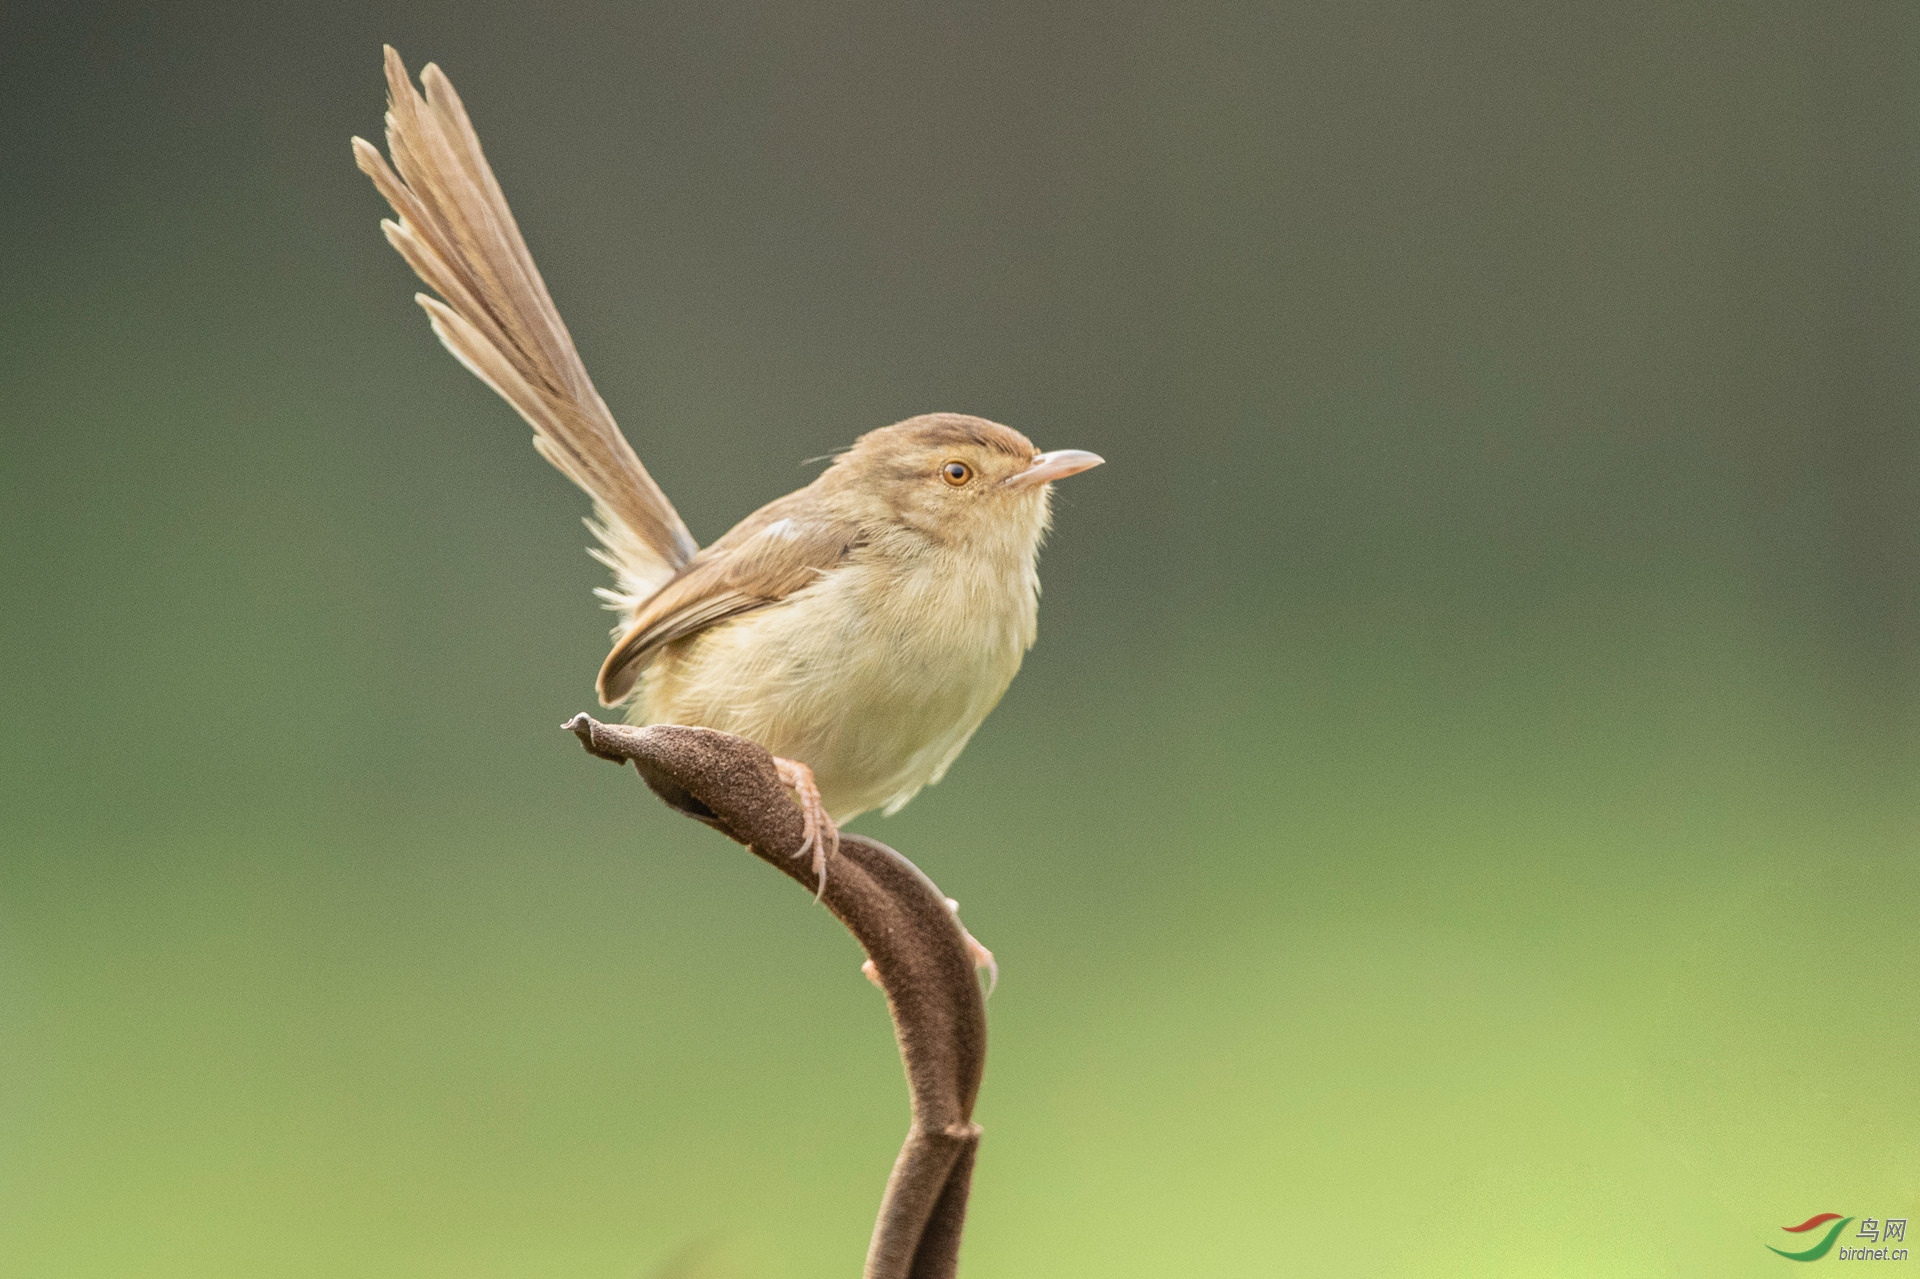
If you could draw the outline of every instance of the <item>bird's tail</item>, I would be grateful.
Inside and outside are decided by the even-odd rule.
[[[675,509],[644,467],[598,394],[543,283],[453,86],[431,62],[420,73],[424,95],[415,89],[398,54],[390,45],[384,55],[390,102],[385,124],[392,166],[363,138],[351,140],[357,162],[399,216],[381,223],[388,240],[439,298],[417,294],[436,334],[457,359],[510,403],[535,430],[535,448],[594,499],[596,519],[588,523],[605,547],[593,553],[615,571],[617,590],[600,592],[614,607],[630,612],[691,559],[697,547]]]

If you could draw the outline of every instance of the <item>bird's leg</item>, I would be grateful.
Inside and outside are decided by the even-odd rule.
[[[811,769],[802,762],[775,756],[774,761],[780,781],[796,794],[803,816],[803,842],[792,856],[799,857],[811,851],[818,882],[816,901],[824,894],[829,854],[838,851],[839,835],[837,827],[825,809]]]

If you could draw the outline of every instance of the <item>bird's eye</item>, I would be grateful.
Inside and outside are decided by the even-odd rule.
[[[965,484],[972,478],[973,470],[966,463],[956,460],[946,462],[941,469],[942,476],[949,484],[957,487]]]

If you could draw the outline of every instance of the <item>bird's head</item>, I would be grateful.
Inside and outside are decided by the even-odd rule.
[[[984,419],[960,414],[940,413],[920,416],[864,434],[835,464],[840,479],[864,501],[884,506],[886,516],[943,542],[999,541],[1011,537],[1036,543],[1046,526],[1051,483],[1101,464],[1103,459],[1093,453],[1072,449],[1043,452],[1019,431]]]

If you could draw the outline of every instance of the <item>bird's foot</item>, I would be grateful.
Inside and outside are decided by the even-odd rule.
[[[806,765],[797,761],[775,756],[774,761],[780,782],[796,794],[803,817],[803,842],[793,855],[797,858],[811,852],[818,882],[816,902],[823,896],[826,882],[828,856],[838,851],[839,835],[837,827],[825,809],[811,769]]]
[[[990,996],[997,985],[998,977],[998,967],[993,953],[972,935],[959,920],[959,904],[956,899],[946,898],[946,904],[954,916],[956,924],[960,924],[964,940],[976,971],[984,969],[988,974],[988,984],[987,995]]]
[[[998,979],[998,967],[992,952],[982,944],[962,925],[961,930],[971,959],[976,970],[985,969],[989,975],[988,996],[992,994]],[[861,970],[864,976],[878,988],[883,988],[874,962],[870,959],[863,963]],[[946,897],[945,902],[958,923],[958,901]]]

